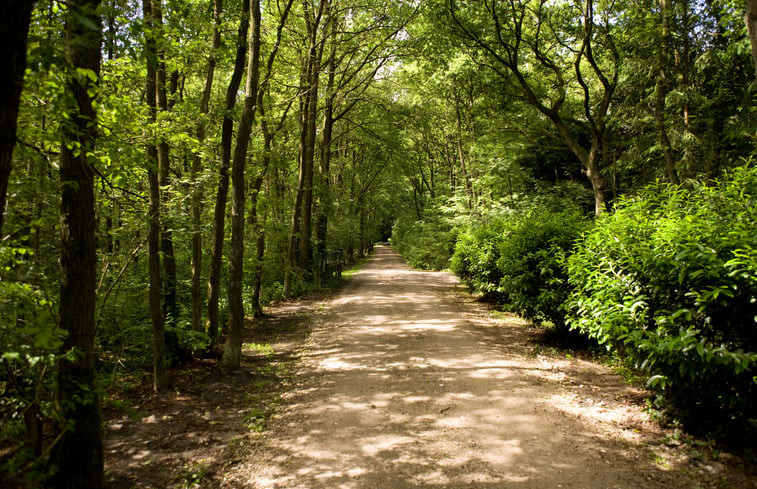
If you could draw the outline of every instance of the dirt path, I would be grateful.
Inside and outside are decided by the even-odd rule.
[[[590,362],[539,354],[522,323],[512,320],[496,320],[455,293],[457,281],[451,274],[411,271],[389,247],[378,247],[374,257],[341,294],[317,314],[315,325],[289,390],[262,441],[255,443],[251,457],[225,474],[223,486],[263,488],[405,488],[413,487],[470,488],[638,488],[757,487],[730,456],[678,446],[673,433],[660,430],[642,411],[641,393],[628,386],[607,368]]]

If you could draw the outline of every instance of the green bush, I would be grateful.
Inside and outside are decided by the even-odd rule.
[[[572,290],[569,324],[633,360],[650,375],[648,386],[656,390],[661,400],[692,430],[742,438],[757,435],[757,299],[757,169],[746,166],[732,170],[729,176],[715,185],[695,187],[687,190],[663,184],[652,185],[636,197],[620,201],[614,213],[601,218],[593,230],[585,236],[566,263]]]
[[[414,220],[409,217],[401,217],[396,220],[392,230],[391,244],[394,249],[403,256],[412,267],[421,269],[440,270],[448,268],[454,241],[454,236],[451,231],[451,227],[439,218],[431,216],[424,220]]]
[[[546,209],[535,208],[514,221],[508,237],[501,242],[497,266],[501,274],[499,290],[506,308],[528,319],[551,323],[556,329],[565,330],[565,319],[564,304],[568,297],[567,276],[562,265],[562,257],[571,251],[575,242],[589,226],[591,221],[577,210],[566,210],[554,211]]]
[[[499,289],[502,276],[501,270],[496,266],[500,258],[500,251],[502,243],[508,233],[508,227],[511,223],[512,217],[500,215],[492,219],[470,225],[464,230],[458,232],[455,249],[450,261],[450,268],[465,283],[473,289],[483,293],[487,299],[497,302],[503,301]]]
[[[559,329],[564,327],[563,303],[567,298],[566,277],[560,258],[571,249],[575,241],[591,223],[580,210],[571,205],[561,208],[540,202],[526,211],[505,213],[493,220],[472,226],[460,233],[451,263],[452,270],[471,287],[484,293],[491,299],[503,305],[506,309],[532,320],[549,323]]]

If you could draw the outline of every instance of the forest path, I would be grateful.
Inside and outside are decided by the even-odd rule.
[[[457,279],[449,273],[412,271],[389,247],[378,246],[373,257],[342,292],[317,314],[315,327],[302,355],[292,389],[284,396],[282,406],[245,468],[247,488],[367,488],[386,489],[415,487],[462,488],[694,488],[716,469],[683,459],[660,440],[664,433],[642,412],[641,393],[630,387],[605,367],[588,361],[560,357],[557,353],[540,354],[524,324],[515,319],[497,320],[456,292]]]

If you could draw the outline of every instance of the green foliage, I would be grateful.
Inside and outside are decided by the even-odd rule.
[[[8,475],[13,477],[22,472],[27,479],[44,475],[37,470],[28,471],[40,462],[33,453],[34,444],[41,443],[41,433],[35,431],[44,421],[58,418],[53,397],[54,376],[55,366],[62,357],[59,351],[64,339],[63,331],[57,327],[54,314],[55,304],[49,299],[41,273],[33,265],[35,261],[33,251],[27,248],[0,246],[0,439],[20,439],[24,441],[19,450],[5,460],[0,468],[0,479]]]
[[[563,304],[567,298],[566,277],[562,264],[562,257],[571,250],[576,239],[589,227],[590,223],[578,206],[562,199],[553,198],[536,202],[522,211],[513,210],[500,214],[493,219],[472,224],[466,230],[461,232],[451,261],[453,270],[474,289],[482,291],[510,311],[515,312],[526,318],[550,324],[559,329],[565,328]]]
[[[757,259],[757,204],[757,168],[745,166],[733,170],[718,184],[681,189],[660,183],[649,187],[636,197],[622,200],[613,214],[601,218],[594,229],[585,236],[566,263],[572,287],[570,325],[636,361],[650,376],[648,383],[692,429],[739,437],[744,441],[757,432],[757,418],[753,409],[757,402]]]
[[[424,220],[415,220],[410,216],[404,216],[397,219],[393,227],[391,242],[393,248],[401,254],[413,268],[440,270],[448,268],[454,244],[451,226],[440,218],[435,216],[429,217]]]

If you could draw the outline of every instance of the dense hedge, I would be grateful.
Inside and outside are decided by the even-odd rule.
[[[755,168],[744,167],[735,170],[719,183],[686,190],[662,184],[649,187],[638,195],[620,202],[613,213],[601,218],[591,232],[587,234],[567,263],[573,291],[568,305],[572,312],[569,324],[637,362],[650,375],[648,385],[659,393],[661,398],[691,430],[739,437],[744,441],[757,433],[757,240],[757,172]]]
[[[400,217],[395,223],[392,229],[391,245],[413,268],[436,270],[442,270],[449,267],[449,261],[454,245],[454,234],[451,226],[438,216],[429,215],[425,220],[416,220],[409,216]]]
[[[520,212],[503,213],[496,219],[483,223],[477,223],[460,232],[451,264],[452,270],[471,287],[484,293],[508,310],[539,322],[546,322],[561,330],[565,326],[563,304],[567,298],[567,277],[561,264],[561,256],[572,248],[575,241],[591,223],[576,206],[557,206],[539,205]]]

